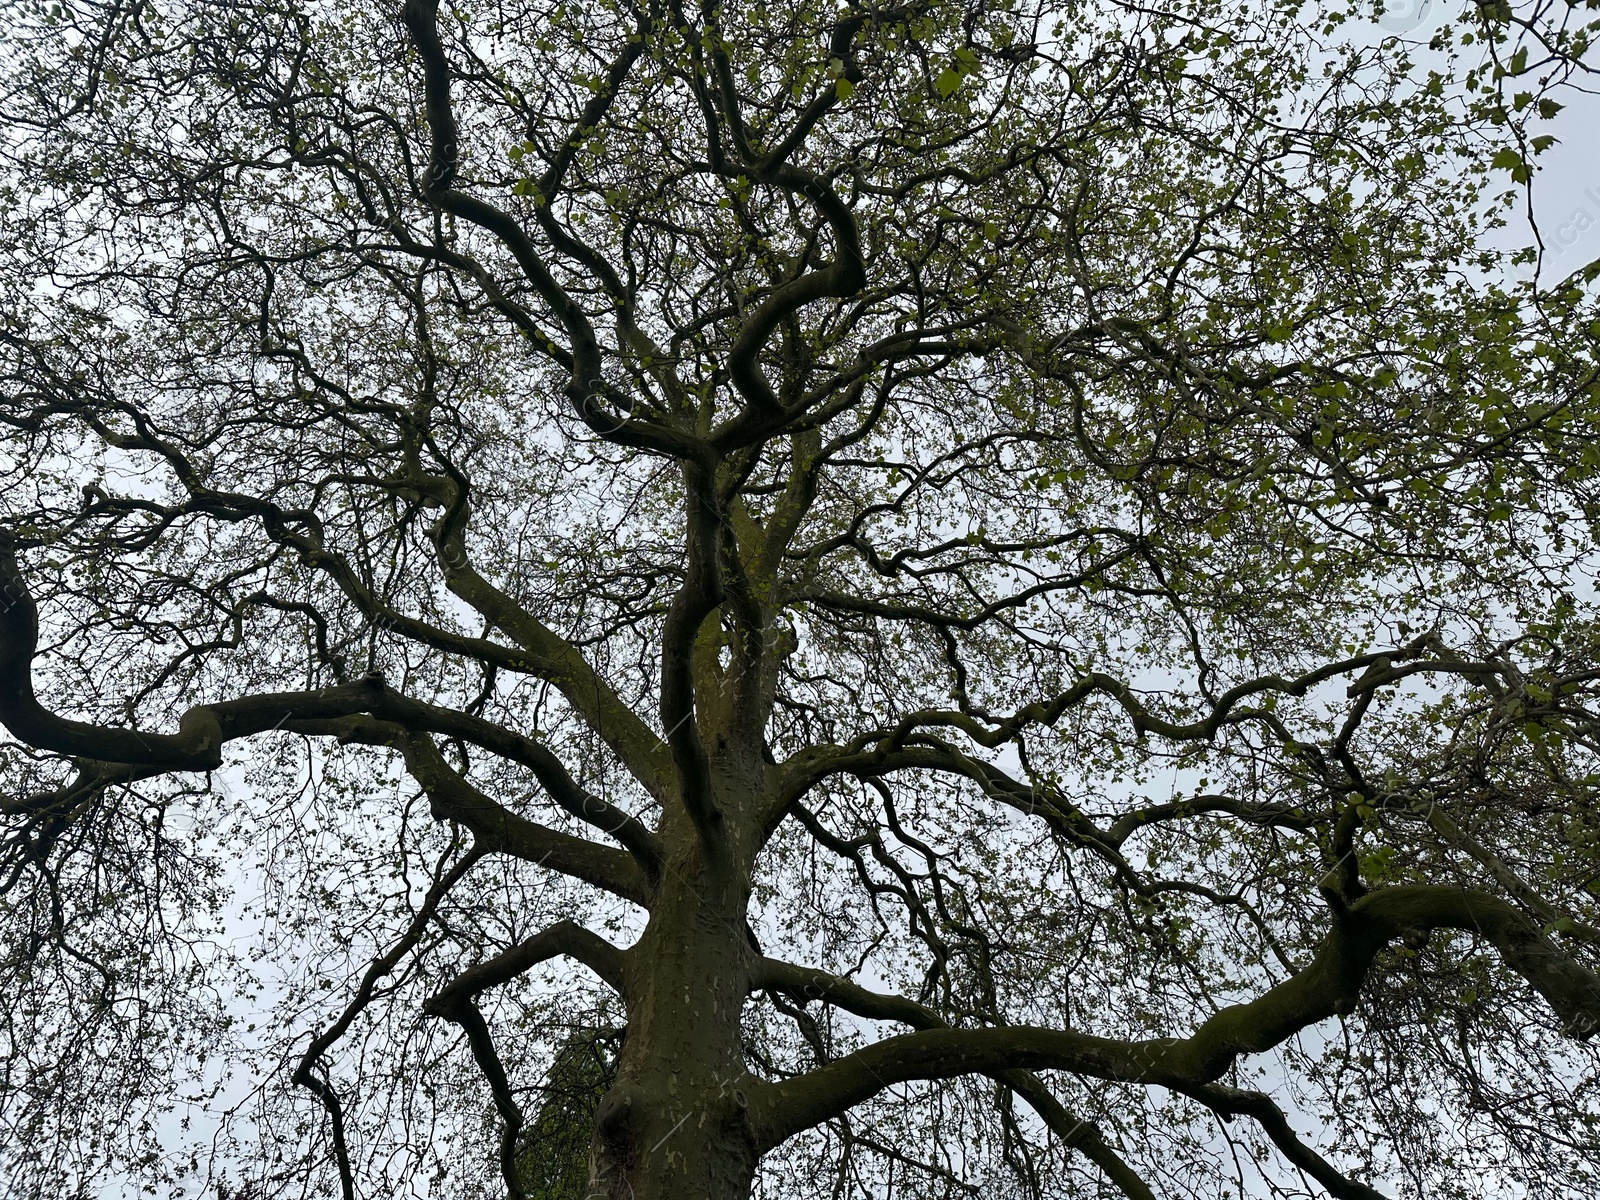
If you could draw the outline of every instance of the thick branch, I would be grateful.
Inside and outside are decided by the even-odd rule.
[[[909,999],[872,992],[842,977],[768,958],[756,966],[753,987],[782,989],[808,999],[820,999],[858,1015],[873,1019],[900,1021],[916,1029],[949,1029],[948,1023],[934,1010]],[[1063,1143],[1079,1151],[1097,1165],[1130,1200],[1155,1200],[1148,1186],[1107,1143],[1096,1125],[1067,1111],[1037,1076],[1026,1070],[1004,1070],[993,1073],[993,1078],[1021,1096]]]
[[[660,716],[679,781],[682,800],[693,823],[709,845],[720,844],[723,833],[710,782],[710,763],[695,716],[695,643],[704,621],[724,600],[720,555],[722,524],[711,479],[693,465],[686,466],[685,520],[687,561],[684,581],[669,607],[662,634]]]
[[[428,1001],[427,1011],[445,1016],[459,1004],[472,1001],[482,992],[509,982],[539,964],[556,957],[569,957],[583,964],[620,994],[625,988],[624,964],[625,952],[583,926],[571,921],[562,921],[504,951],[496,956],[465,971]]]
[[[750,315],[735,337],[728,358],[730,377],[750,408],[714,434],[714,443],[724,451],[772,433],[793,413],[786,411],[759,367],[760,353],[783,320],[818,299],[848,297],[864,285],[866,276],[858,232],[850,210],[820,175],[784,164],[763,177],[788,190],[800,192],[819,207],[835,237],[837,256],[834,262],[782,284]]]
[[[1035,1027],[929,1030],[889,1038],[807,1074],[772,1086],[761,1094],[760,1127],[768,1147],[850,1108],[894,1083],[1015,1069],[1062,1069],[1098,1078],[1182,1088],[1213,1083],[1242,1055],[1263,1052],[1322,1019],[1351,1012],[1376,955],[1389,941],[1447,927],[1480,933],[1543,996],[1572,1036],[1587,1037],[1600,1027],[1600,978],[1562,953],[1525,916],[1497,897],[1456,887],[1419,885],[1386,889],[1368,894],[1338,917],[1310,965],[1254,1000],[1220,1009],[1188,1037],[1127,1041]]]
[[[338,733],[348,740],[392,747],[402,752],[408,771],[427,792],[435,818],[453,820],[469,829],[486,849],[501,851],[592,884],[643,906],[649,904],[650,882],[635,860],[620,851],[556,830],[517,815],[479,790],[450,766],[427,737],[408,734],[394,725],[354,716],[338,723]]]
[[[59,716],[38,703],[32,684],[32,662],[37,649],[39,633],[37,608],[22,577],[11,540],[0,533],[0,722],[18,739],[37,748],[83,758],[179,770],[210,770],[220,765],[223,736],[215,711],[205,707],[192,708],[181,717],[177,734],[155,734],[114,727],[97,726]]]
[[[182,715],[176,735],[84,723],[61,717],[39,703],[32,687],[32,662],[38,643],[37,611],[9,544],[0,540],[0,722],[18,739],[39,749],[102,762],[176,771],[210,771],[221,765],[221,748],[226,742],[299,723],[331,720],[364,713],[412,732],[434,733],[464,739],[529,768],[554,801],[567,812],[608,833],[631,852],[647,874],[653,874],[659,864],[659,848],[653,834],[633,816],[579,787],[553,753],[535,741],[476,716],[414,700],[391,689],[376,677],[307,692],[263,693],[193,707]]]

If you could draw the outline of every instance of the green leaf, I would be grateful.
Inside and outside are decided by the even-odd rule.
[[[1522,183],[1531,178],[1531,170],[1519,153],[1511,147],[1501,147],[1492,158],[1490,164],[1491,168],[1509,171],[1514,181]]]
[[[961,74],[954,70],[947,69],[936,78],[935,85],[941,98],[947,98],[954,94],[960,86],[962,78]]]
[[[841,76],[836,80],[835,89],[837,98],[841,101],[848,100],[855,90],[855,85],[847,78]]]

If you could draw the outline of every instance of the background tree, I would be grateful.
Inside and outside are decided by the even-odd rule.
[[[412,0],[368,6],[63,0],[4,9],[0,722],[5,726],[0,1108],[13,1195],[91,1194],[97,1180],[204,1181],[221,1195],[468,1196],[568,1187],[559,1096],[581,1031],[624,1030],[597,1077],[586,1185],[592,1197],[1220,1195],[1584,1195],[1596,1186],[1597,684],[1596,311],[1587,278],[1515,282],[1483,239],[1524,192],[1593,31],[1573,5],[1477,6],[1424,48],[1360,38],[1371,11],[1223,3],[719,5]],[[226,1113],[187,1150],[182,1122],[207,1104]]]
[[[545,1093],[538,1113],[526,1132],[528,1144],[518,1162],[519,1177],[533,1200],[581,1200],[588,1192],[589,1145],[599,1105],[614,1082],[615,1044],[609,1031],[578,1029],[570,1036],[557,1052],[544,1081]]]

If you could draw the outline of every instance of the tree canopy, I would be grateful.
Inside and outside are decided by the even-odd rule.
[[[1582,1196],[1600,1187],[1595,1031],[1600,1028],[1599,268],[1552,280],[1539,251],[1490,249],[1531,196],[1565,94],[1588,80],[1593,3],[1471,4],[1421,44],[1383,34],[1371,5],[1108,0],[771,3],[30,0],[5,6],[0,63],[0,879],[0,1165],[20,1198],[201,1187],[220,1197],[787,1197]]]

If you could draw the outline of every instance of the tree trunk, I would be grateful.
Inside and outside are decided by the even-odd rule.
[[[602,1101],[597,1115],[588,1200],[745,1200],[749,1195],[757,1161],[748,1119],[745,1089],[750,1080],[741,1049],[740,1020],[753,954],[743,926],[748,886],[738,869],[707,870],[696,846],[689,853],[665,865],[647,931],[630,953],[628,969],[629,1021],[615,1085]]]

